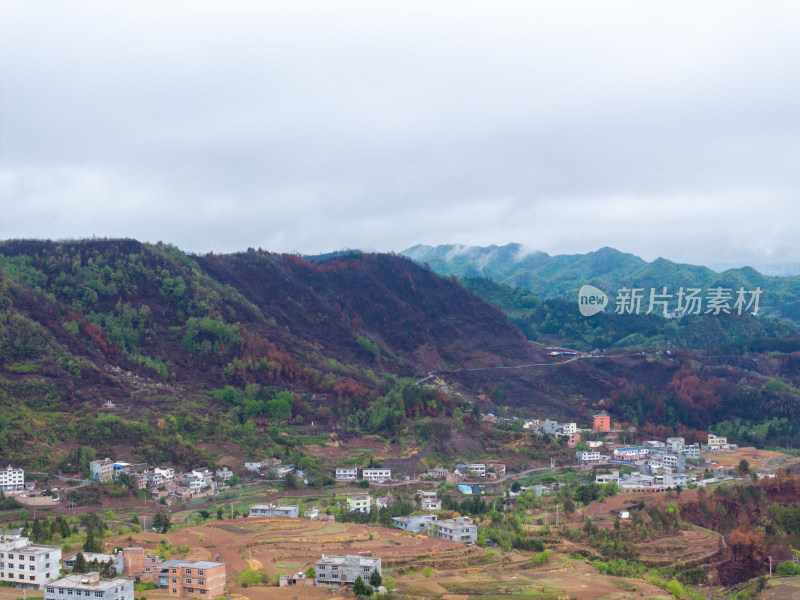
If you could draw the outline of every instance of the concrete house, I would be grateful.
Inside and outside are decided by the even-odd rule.
[[[362,478],[372,483],[382,483],[385,481],[391,480],[391,468],[367,468],[362,470]]]
[[[348,511],[357,511],[363,513],[371,512],[373,503],[372,497],[366,495],[360,496],[352,496],[347,498],[346,502]]]
[[[345,467],[337,467],[335,473],[335,479],[338,481],[356,481],[358,478],[358,469],[356,465]]]
[[[72,600],[73,596],[81,596],[104,600],[133,600],[134,594],[134,583],[132,579],[119,577],[111,579],[101,579],[99,573],[95,572],[81,574],[71,574],[46,585],[44,595],[44,600]]]
[[[407,516],[393,517],[392,520],[393,525],[406,531],[410,531],[416,533],[423,532],[427,532],[431,523],[437,521],[437,515],[414,515],[412,516]]]
[[[315,563],[316,579],[316,585],[324,587],[337,588],[353,584],[358,576],[367,583],[373,570],[381,574],[381,559],[376,557],[369,557],[358,555],[336,556],[327,556],[323,554],[321,559]]]
[[[0,540],[0,581],[20,588],[37,589],[42,589],[44,584],[57,578],[60,573],[60,562],[62,555],[61,546],[48,546],[31,544],[28,538],[14,536],[9,539]]]
[[[97,460],[89,462],[90,478],[96,482],[108,482],[113,480],[114,470],[114,462],[107,458],[103,460]]]
[[[471,518],[467,517],[456,517],[456,518],[440,520],[430,523],[428,534],[432,537],[465,543],[475,543],[477,539],[477,527]]]
[[[276,517],[299,518],[299,506],[287,505],[282,506],[270,504],[259,504],[251,506],[249,517]]]
[[[24,470],[21,468],[14,468],[10,465],[5,469],[0,470],[0,489],[4,492],[10,491],[25,490],[25,483]]]
[[[191,562],[176,560],[163,562],[160,566],[160,571],[158,575],[158,584],[160,589],[169,589],[169,596],[192,597],[202,597],[213,598],[223,595],[226,582],[226,567],[225,563],[207,561]]]

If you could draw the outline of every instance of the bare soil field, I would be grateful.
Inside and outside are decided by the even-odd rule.
[[[209,523],[202,526],[185,528],[163,535],[150,532],[106,539],[106,547],[137,545],[153,550],[163,538],[175,546],[188,545],[191,549],[188,555],[173,555],[190,560],[219,560],[227,563],[229,596],[236,600],[352,598],[350,594],[309,587],[279,588],[261,585],[243,588],[236,584],[236,573],[248,566],[269,574],[303,572],[323,554],[344,554],[367,553],[381,557],[385,574],[390,574],[397,584],[397,592],[401,597],[437,600],[513,600],[524,597],[554,600],[583,599],[651,598],[664,597],[665,591],[644,583],[599,574],[587,563],[554,553],[545,565],[534,564],[534,554],[519,552],[507,553],[473,547],[378,526],[277,518],[245,518]],[[145,593],[149,600],[167,598],[165,594],[152,590]],[[423,572],[426,566],[434,571],[426,578]]]
[[[761,472],[769,472],[773,473],[781,469],[783,469],[793,464],[797,464],[800,460],[778,452],[758,449],[751,447],[743,447],[731,452],[722,452],[705,455],[704,457],[713,462],[726,469],[731,469],[736,467],[742,459],[747,460],[751,467]]]

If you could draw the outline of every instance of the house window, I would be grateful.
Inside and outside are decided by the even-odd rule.
[[[172,590],[173,595],[174,594],[178,591],[174,588]]]
[[[51,587],[47,587],[46,589],[47,593],[53,594],[54,592],[55,594],[55,588]]]
[[[103,596],[103,592],[95,591],[94,594],[95,598],[102,598]]]
[[[206,593],[207,593],[205,589],[201,589],[200,592],[201,595],[206,595]]]
[[[31,571],[35,571],[36,569],[35,570],[35,565],[29,565],[29,570]]]
[[[198,571],[198,575],[204,575],[204,571],[203,569],[199,569]]]
[[[187,593],[194,593],[194,588],[187,588]]]
[[[177,578],[172,578],[172,583],[177,583]]]
[[[13,559],[14,557],[14,555],[10,553],[9,552],[8,557],[9,559]]]
[[[73,595],[73,591],[72,589],[68,589],[67,591],[67,595]]]
[[[29,561],[34,561],[35,559],[35,557],[33,556],[29,556]]]
[[[191,574],[191,570],[190,568],[186,568],[185,570],[185,574],[189,575]]]
[[[174,574],[177,573],[177,569],[176,568],[172,568],[171,572]]]
[[[186,578],[185,581],[186,584],[191,584],[192,582],[191,578]]]
[[[197,583],[202,586],[203,585],[205,585],[205,580],[201,579],[199,579]]]

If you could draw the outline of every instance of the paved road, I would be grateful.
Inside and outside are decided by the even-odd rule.
[[[419,380],[414,384],[417,385],[432,378],[437,374],[462,372],[479,371],[503,369],[508,370],[545,366],[558,366],[573,362],[582,358],[590,358],[590,356],[581,354],[573,356],[566,360],[557,362],[539,363],[534,363],[512,366],[501,366],[487,367],[471,368],[449,369],[429,371],[427,377]]]

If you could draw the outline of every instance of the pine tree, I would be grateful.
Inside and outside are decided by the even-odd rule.
[[[374,589],[382,585],[382,576],[377,570],[373,570],[369,578],[369,583]]]
[[[82,552],[79,552],[76,557],[73,568],[73,572],[78,573],[84,573],[88,571],[88,567],[87,562]]]
[[[86,531],[86,539],[83,545],[83,550],[86,552],[99,553],[103,551],[103,547],[102,543],[99,539],[94,529],[90,527]]]

